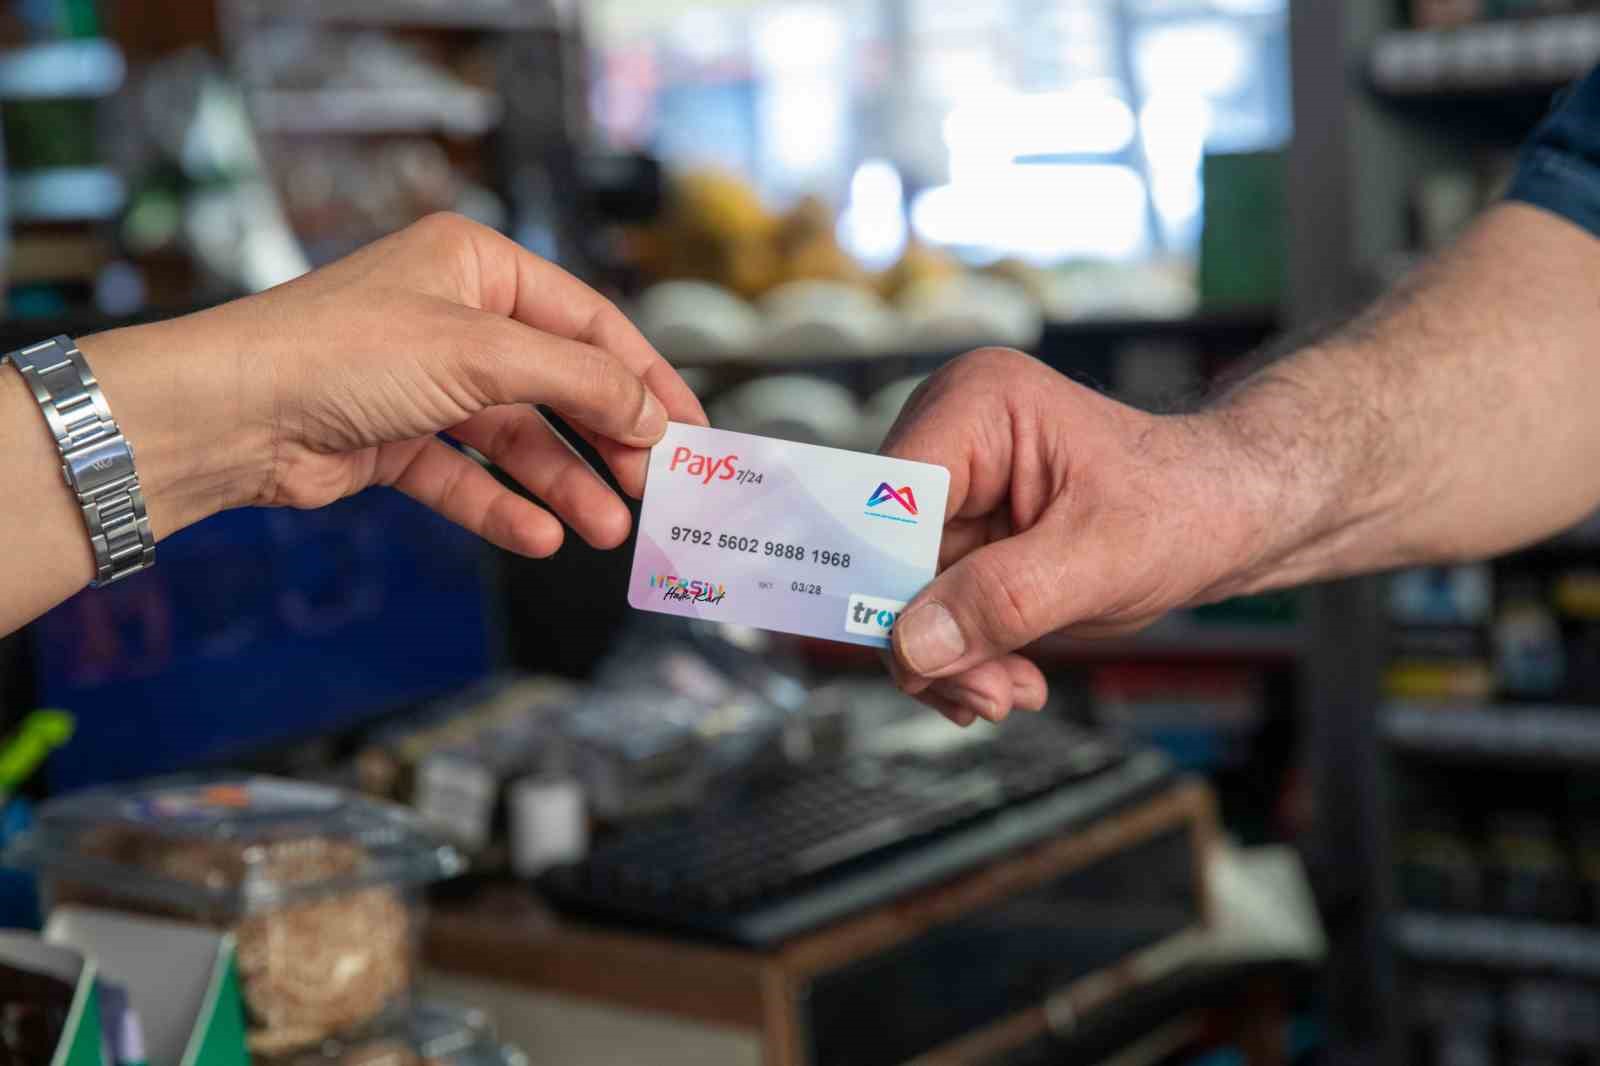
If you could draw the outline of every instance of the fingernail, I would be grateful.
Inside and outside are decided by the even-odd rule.
[[[964,729],[970,727],[976,719],[975,714],[969,710],[959,708],[950,712],[950,719],[959,727]]]
[[[961,706],[975,715],[990,721],[998,721],[1002,716],[996,704],[990,697],[970,690],[961,690],[956,694]]]
[[[964,636],[950,612],[939,602],[929,602],[915,608],[902,617],[896,625],[902,656],[909,667],[918,674],[927,675],[943,669],[961,658],[966,649]]]
[[[1047,692],[1037,685],[1030,684],[1016,690],[1015,701],[1018,706],[1028,710],[1036,710],[1041,709],[1047,698]]]
[[[665,433],[668,419],[665,409],[652,393],[647,391],[644,407],[634,428],[634,432],[639,436],[648,438],[657,439]]]

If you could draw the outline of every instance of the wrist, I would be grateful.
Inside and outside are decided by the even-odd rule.
[[[252,384],[245,359],[228,337],[202,314],[160,323],[117,330],[77,339],[124,434],[136,450],[136,466],[153,530],[158,540],[219,512],[251,503],[271,472],[270,402],[264,389]]]
[[[1205,411],[1184,418],[1189,431],[1200,436],[1213,459],[1212,479],[1228,559],[1206,595],[1208,601],[1350,575],[1389,561],[1371,555],[1371,543],[1402,518],[1407,499],[1427,489],[1398,476],[1378,477],[1373,460],[1385,452],[1384,413],[1376,404],[1331,413],[1319,406],[1320,386],[1304,380],[1294,359],[1259,373]],[[1337,432],[1320,432],[1336,414],[1340,421]]]
[[[1263,443],[1235,409],[1223,407],[1163,419],[1172,442],[1171,475],[1175,514],[1204,516],[1205,528],[1185,530],[1180,541],[1193,544],[1198,557],[1193,563],[1198,585],[1191,603],[1207,603],[1296,584],[1291,561],[1314,518],[1308,487],[1278,468],[1281,457]]]

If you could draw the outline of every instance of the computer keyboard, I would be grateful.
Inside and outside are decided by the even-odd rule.
[[[593,914],[644,921],[756,945],[771,944],[1033,843],[1145,794],[1171,776],[1167,761],[1148,752],[1128,754],[1109,741],[1053,719],[1019,716],[1001,726],[958,735],[943,722],[918,722],[884,735],[869,751],[838,764],[791,773],[710,801],[694,811],[628,829],[602,842],[584,862],[548,874],[542,885],[555,902]]]

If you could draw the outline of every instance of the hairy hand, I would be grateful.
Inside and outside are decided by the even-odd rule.
[[[957,360],[932,377],[909,402],[882,448],[884,454],[947,466],[951,479],[940,575],[909,604],[894,628],[892,667],[901,686],[965,725],[978,716],[997,721],[1015,706],[1036,710],[1046,699],[1045,679],[1035,664],[1015,652],[1046,634],[1062,630],[1084,638],[1120,635],[1142,628],[1173,608],[1202,596],[1229,568],[1241,531],[1233,527],[1220,464],[1226,463],[1198,421],[1148,415],[1082,387],[1023,353],[986,349]]]

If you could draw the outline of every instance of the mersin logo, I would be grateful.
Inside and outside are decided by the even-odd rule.
[[[712,606],[720,604],[726,596],[726,587],[720,583],[706,580],[693,580],[673,575],[652,575],[649,580],[649,587],[663,589],[663,599],[667,600]]]
[[[867,500],[865,514],[870,517],[880,518],[910,524],[916,524],[916,517],[919,513],[913,490],[909,485],[896,489],[887,482],[882,482]],[[913,517],[908,518],[898,515],[885,513],[874,509],[890,503],[896,504],[902,510]]]
[[[703,603],[709,607],[716,607],[728,593],[728,587],[715,581],[695,581],[665,572],[650,576],[650,587],[661,590],[661,600],[677,600],[681,603]]]

